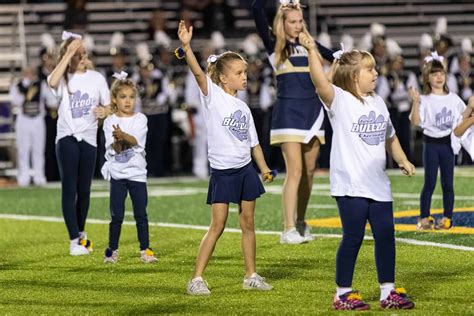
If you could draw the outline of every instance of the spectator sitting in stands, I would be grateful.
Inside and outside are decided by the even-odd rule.
[[[147,28],[148,40],[153,41],[158,44],[162,45],[166,47],[169,47],[171,43],[171,39],[166,32],[166,17],[162,11],[157,10],[152,13],[151,19],[150,17],[148,28]]]
[[[112,57],[112,62],[110,66],[106,70],[106,76],[109,86],[111,85],[115,78],[113,76],[114,73],[120,73],[123,71],[128,73],[132,73],[129,71],[128,58],[129,53],[124,44],[124,37],[123,33],[119,32],[115,32],[112,36],[110,42],[110,54]]]

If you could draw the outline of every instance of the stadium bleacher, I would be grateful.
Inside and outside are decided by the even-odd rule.
[[[404,50],[408,68],[417,64],[417,48],[421,33],[433,34],[436,21],[439,16],[446,16],[448,21],[448,31],[456,43],[463,37],[474,35],[474,3],[470,2],[440,0],[436,1],[420,0],[401,1],[344,0],[320,0],[315,2],[318,24],[329,32],[336,47],[341,34],[350,34],[358,41],[368,30],[372,21],[386,25],[386,35],[396,40]],[[146,40],[146,28],[152,11],[158,9],[163,10],[168,21],[167,26],[172,39],[175,33],[181,5],[179,1],[165,0],[159,1],[142,0],[138,1],[91,1],[87,4],[88,18],[87,32],[94,37],[98,66],[104,66],[110,63],[108,56],[110,35],[117,30],[125,33],[127,43],[132,47],[138,42]],[[63,23],[66,3],[46,3],[23,4],[28,59],[31,63],[37,62],[40,45],[40,35],[48,30],[59,42]],[[236,37],[228,39],[231,46],[247,34],[255,30],[250,8],[251,0],[241,1],[234,0],[228,2],[233,8],[235,18]],[[7,34],[12,26],[12,17],[0,17],[0,34]],[[197,12],[194,19],[199,22],[203,17]],[[0,38],[0,45],[4,46],[7,42]],[[17,5],[1,5],[2,9]]]

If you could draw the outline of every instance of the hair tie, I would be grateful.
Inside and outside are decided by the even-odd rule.
[[[437,51],[433,51],[430,56],[426,56],[424,60],[428,63],[429,62],[433,62],[431,61],[436,60],[442,63],[444,59],[444,57],[438,55]]]
[[[179,48],[176,48],[174,52],[177,59],[181,59],[185,58],[186,53],[185,52],[183,48],[181,47],[177,47]]]
[[[78,39],[82,39],[82,36],[78,34],[66,31],[63,31],[62,34],[62,39],[63,41],[67,40],[71,38]]]
[[[127,79],[128,73],[124,71],[119,72],[121,73],[115,73],[114,71],[113,77],[117,79],[122,81]]]
[[[219,59],[221,55],[210,55],[207,59],[207,63],[214,63]]]
[[[333,53],[332,56],[333,56],[335,60],[339,60],[345,52],[346,52],[344,48],[344,45],[341,41],[340,46],[341,44],[341,49]]]

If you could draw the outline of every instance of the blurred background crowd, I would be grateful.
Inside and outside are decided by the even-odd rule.
[[[16,132],[24,127],[15,123],[21,102],[16,99],[19,82],[44,81],[56,64],[61,31],[65,30],[83,34],[89,56],[98,71],[102,72],[111,84],[113,72],[127,71],[139,87],[139,110],[148,117],[147,158],[149,176],[156,177],[191,174],[205,179],[208,175],[205,127],[200,115],[199,92],[183,61],[174,58],[174,50],[178,45],[176,32],[179,19],[195,27],[194,49],[205,68],[207,56],[230,49],[242,52],[249,64],[247,90],[239,95],[251,108],[265,157],[271,168],[285,171],[280,148],[269,146],[269,138],[273,103],[275,99],[274,78],[260,39],[255,33],[255,28],[250,9],[251,0],[113,1],[2,1],[0,13],[0,177],[14,179],[18,157],[17,150],[21,145]],[[421,167],[422,153],[421,132],[410,125],[408,117],[411,107],[408,91],[409,86],[421,89],[420,69],[424,57],[436,50],[444,59],[449,72],[448,83],[450,91],[457,93],[466,103],[474,88],[474,74],[472,70],[472,40],[474,36],[474,6],[473,1],[417,0],[407,1],[335,0],[303,1],[306,20],[313,35],[324,46],[337,51],[343,42],[345,49],[357,48],[371,51],[376,60],[379,74],[377,92],[387,104],[401,144],[409,159]],[[45,144],[29,158],[33,161],[41,155],[47,181],[59,181],[54,145],[56,133],[57,105],[52,98],[45,98],[38,109],[30,113],[31,117],[40,118],[45,127],[36,127],[38,134],[41,128],[45,129],[46,137],[36,139]],[[318,165],[321,169],[329,168],[329,155],[331,143],[331,126],[326,121],[326,144],[321,149]],[[100,177],[100,168],[104,161],[104,134],[99,128],[96,177]],[[457,164],[473,164],[468,155],[462,151],[457,158]],[[269,1],[268,20],[272,21],[277,1]]]

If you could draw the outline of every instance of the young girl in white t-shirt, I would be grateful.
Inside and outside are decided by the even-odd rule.
[[[423,163],[425,171],[423,188],[420,197],[420,216],[417,226],[419,230],[437,229],[446,230],[453,226],[452,219],[454,203],[454,175],[455,155],[459,152],[460,146],[456,146],[458,141],[453,134],[454,129],[459,121],[470,116],[471,108],[466,108],[464,101],[456,94],[450,93],[446,81],[447,74],[443,64],[443,57],[434,52],[431,56],[427,56],[422,70],[423,80],[423,96],[413,89],[409,89],[413,104],[410,116],[412,124],[423,128]],[[443,193],[443,217],[435,222],[430,213],[431,199],[437,182],[438,169],[440,169],[441,184]]]
[[[374,58],[369,52],[356,50],[336,52],[332,72],[332,83],[326,78],[313,40],[300,32],[300,42],[307,48],[312,80],[327,111],[334,132],[330,160],[330,185],[331,195],[336,198],[343,229],[343,237],[337,253],[336,264],[336,294],[333,300],[333,308],[337,310],[369,310],[369,305],[364,302],[358,292],[352,290],[352,281],[356,259],[364,237],[366,222],[369,221],[375,242],[375,259],[381,293],[380,298],[380,306],[384,309],[408,309],[414,307],[414,303],[409,300],[405,291],[394,287],[395,271],[395,246],[392,198],[389,179],[385,172],[386,158],[386,151],[391,155],[405,174],[410,176],[414,174],[415,168],[408,160],[400,145],[392,124],[387,107],[382,98],[374,93],[377,76]]]
[[[104,178],[110,182],[110,210],[112,219],[109,225],[109,245],[105,252],[104,263],[116,263],[118,259],[119,240],[125,211],[125,201],[128,193],[132,201],[134,215],[140,247],[140,258],[143,263],[152,263],[158,261],[149,245],[149,228],[146,208],[147,204],[147,188],[146,184],[147,174],[145,155],[145,148],[147,133],[147,118],[144,114],[135,112],[135,103],[137,95],[137,90],[133,81],[127,78],[127,73],[113,74],[116,79],[111,88],[111,110],[113,114],[105,119],[103,127],[105,137],[106,161],[101,170]]]
[[[254,223],[255,199],[265,192],[258,175],[252,164],[252,156],[262,174],[262,178],[266,181],[272,181],[272,174],[265,161],[262,150],[259,144],[256,131],[250,109],[245,103],[236,97],[237,91],[245,89],[247,78],[246,73],[247,63],[239,54],[232,52],[226,52],[218,56],[212,54],[208,59],[208,65],[207,76],[201,69],[190,46],[192,35],[192,27],[186,28],[184,21],[180,21],[178,33],[182,46],[176,50],[178,58],[185,58],[195,78],[200,89],[204,118],[207,130],[208,148],[208,154],[211,170],[207,203],[212,205],[212,215],[210,227],[201,242],[192,279],[188,282],[187,291],[189,295],[209,295],[210,291],[202,276],[219,238],[224,231],[229,209],[229,202],[239,204],[240,224],[242,231],[242,248],[245,264],[245,275],[242,289],[271,290],[272,286],[256,273],[255,267],[256,245]]]
[[[108,105],[110,101],[109,90],[106,80],[99,72],[92,70],[92,64],[88,58],[86,49],[80,35],[64,31],[62,35],[63,42],[60,47],[59,62],[48,78],[48,83],[59,102],[56,144],[56,152],[62,187],[62,211],[69,235],[70,241],[70,255],[76,256],[89,254],[92,249],[92,244],[84,230],[89,207],[91,184],[96,162],[98,118],[104,118],[109,110]]]

